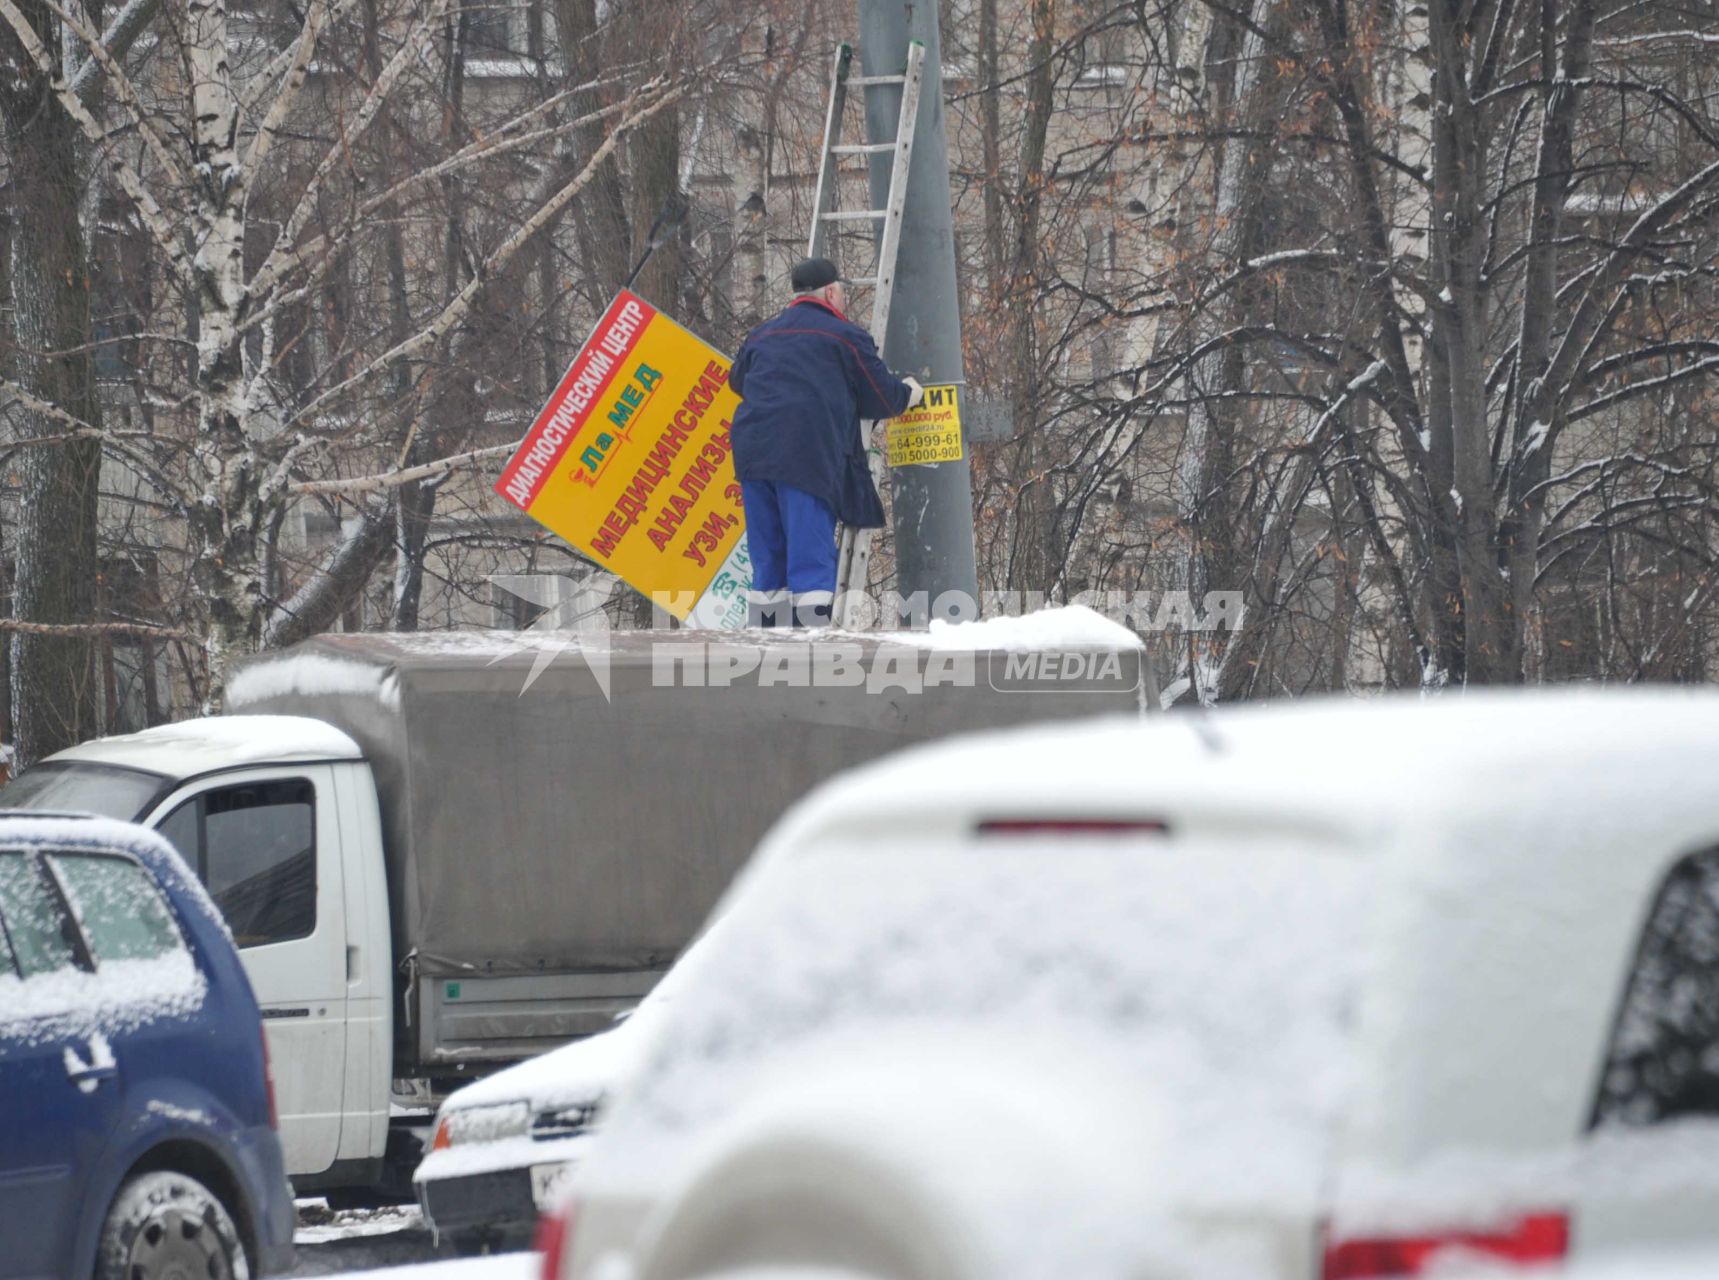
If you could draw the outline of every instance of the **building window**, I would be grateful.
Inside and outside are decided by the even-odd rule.
[[[531,75],[534,66],[544,55],[544,32],[540,0],[489,0],[467,4],[463,11],[466,24],[464,50],[466,75],[476,78],[503,78]]]

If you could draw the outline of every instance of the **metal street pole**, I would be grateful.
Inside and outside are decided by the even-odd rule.
[[[864,76],[902,75],[909,41],[924,43],[923,88],[914,134],[891,311],[883,357],[893,372],[915,375],[924,384],[957,383],[966,400],[941,70],[937,4],[931,0],[859,0],[859,35]],[[930,617],[976,618],[978,597],[969,463],[964,450],[961,460],[891,468],[897,585],[912,624],[923,626]],[[873,141],[892,140],[900,108],[900,86],[869,86],[865,96],[867,138]],[[873,208],[882,208],[889,197],[890,156],[872,155],[869,174]],[[914,598],[925,592],[924,605]]]

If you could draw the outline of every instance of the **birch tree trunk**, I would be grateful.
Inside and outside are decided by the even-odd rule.
[[[229,659],[260,648],[267,604],[260,552],[265,519],[260,498],[263,465],[247,432],[247,385],[241,329],[246,295],[244,272],[244,214],[247,179],[239,157],[239,106],[228,65],[226,0],[189,0],[184,14],[184,58],[189,76],[193,273],[200,308],[195,389],[198,432],[191,456],[196,495],[188,513],[194,580],[208,612],[206,658],[210,675],[209,701],[218,707]]]
[[[414,480],[401,485],[393,505],[395,566],[391,624],[396,631],[417,631],[423,590],[425,547],[435,502],[435,486]],[[399,349],[410,337],[409,283],[403,234],[398,224],[391,222],[383,231],[389,309],[388,338],[391,349]],[[405,360],[396,360],[385,376],[390,398],[405,436],[401,463],[407,466],[428,461],[428,451],[415,430],[416,420],[410,407],[411,375]],[[364,0],[365,69],[373,85],[382,74],[381,27],[377,0]],[[450,88],[463,88],[464,65],[463,48],[467,18],[464,13],[449,21],[453,43],[449,59]],[[456,100],[447,114],[448,130],[452,132],[461,116]]]

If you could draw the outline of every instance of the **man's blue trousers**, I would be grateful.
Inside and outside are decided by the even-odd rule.
[[[835,592],[837,567],[836,516],[823,500],[790,485],[768,481],[743,481],[741,487],[752,570],[752,584],[755,594],[786,592],[796,600],[811,593],[825,593],[824,602]]]

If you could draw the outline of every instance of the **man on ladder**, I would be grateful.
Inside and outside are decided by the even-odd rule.
[[[870,333],[845,317],[846,285],[833,261],[810,257],[794,267],[790,277],[795,299],[782,313],[752,331],[735,358],[728,381],[742,399],[731,430],[734,463],[741,486],[753,578],[749,626],[828,626],[837,584],[836,521],[857,529],[881,527],[885,518],[861,434],[860,420],[893,418],[921,401],[924,390],[914,378],[898,378],[885,367]]]

